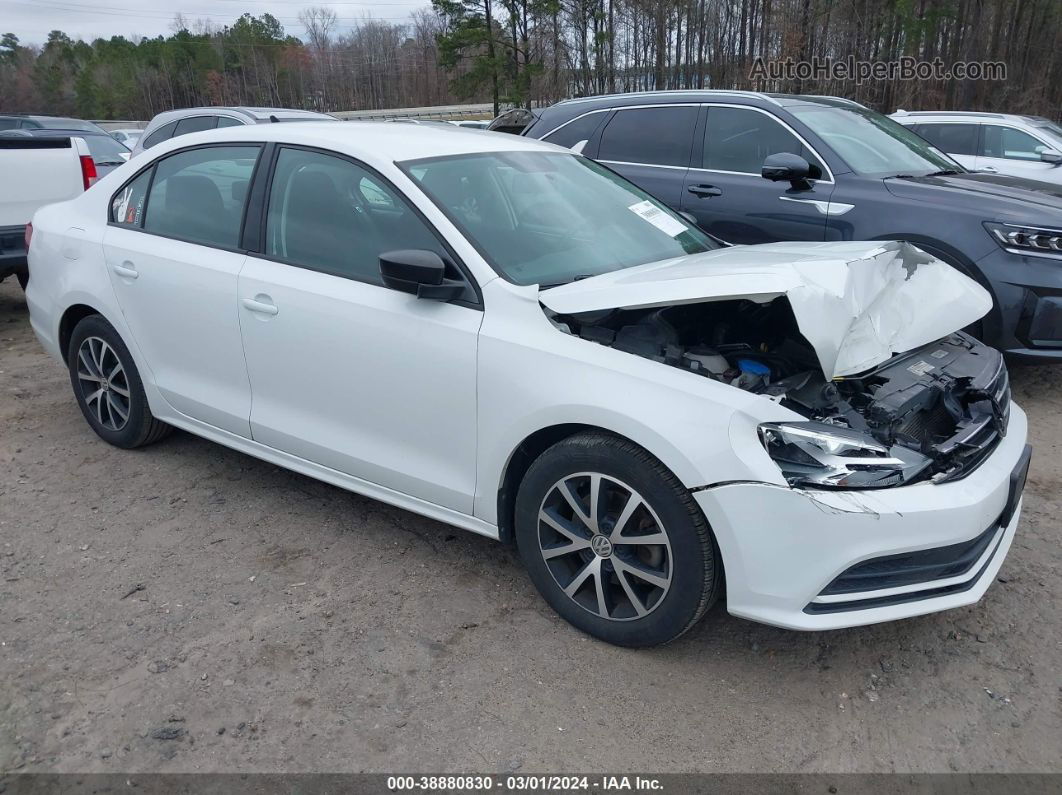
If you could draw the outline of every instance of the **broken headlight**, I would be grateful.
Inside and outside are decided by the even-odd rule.
[[[817,488],[856,489],[884,488],[904,484],[919,474],[931,463],[930,459],[913,450],[896,445],[888,447],[863,433],[842,427],[814,421],[784,423],[765,423],[758,426],[762,443],[790,485]]]
[[[1004,249],[1022,253],[1028,252],[1051,256],[1062,257],[1062,229],[1053,229],[1010,224],[985,222],[984,226]]]

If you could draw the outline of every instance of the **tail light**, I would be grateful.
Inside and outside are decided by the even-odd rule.
[[[98,177],[96,167],[93,158],[88,155],[80,155],[80,160],[84,189],[87,190],[96,182]]]
[[[32,223],[27,223],[25,227],[24,234],[24,238],[25,248],[28,253],[30,246],[33,234],[33,230]]]

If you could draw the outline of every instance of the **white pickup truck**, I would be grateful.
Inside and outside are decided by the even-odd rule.
[[[97,179],[96,167],[88,147],[83,138],[74,137],[40,138],[0,137],[0,222],[0,280],[14,274],[24,288],[29,276],[26,255],[27,226],[36,210],[44,205],[72,198],[90,187]]]

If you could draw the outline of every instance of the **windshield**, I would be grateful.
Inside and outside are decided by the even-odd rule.
[[[942,171],[963,172],[963,168],[927,141],[902,125],[878,113],[862,108],[847,108],[820,106],[790,107],[791,112],[821,138],[858,174],[870,176],[921,176]]]
[[[584,277],[720,247],[710,237],[618,175],[585,158],[558,152],[493,152],[443,157],[399,163],[502,277],[517,284],[554,286]]]
[[[1056,149],[1062,150],[1062,127],[1053,122],[1047,121],[1047,122],[1036,125],[1038,131],[1045,134],[1056,143]]]

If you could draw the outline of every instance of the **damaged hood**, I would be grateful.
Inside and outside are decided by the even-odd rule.
[[[633,309],[722,300],[748,299],[762,304],[784,295],[788,299],[801,332],[816,351],[824,375],[829,379],[859,373],[888,360],[892,355],[922,346],[967,326],[985,315],[993,304],[987,291],[965,275],[906,242],[780,243],[733,247],[614,271],[542,291],[539,299],[548,309],[564,315],[612,309]]]

